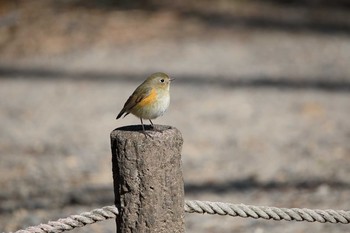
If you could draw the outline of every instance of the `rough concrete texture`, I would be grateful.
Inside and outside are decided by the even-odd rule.
[[[0,84],[0,232],[12,231],[114,203],[110,142],[109,135],[114,128],[139,123],[138,119],[132,116],[116,121],[115,117],[127,98],[146,76],[155,71],[164,71],[176,78],[171,87],[171,104],[168,112],[153,123],[174,126],[180,130],[184,139],[182,157],[186,199],[194,199],[270,206],[350,210],[350,174],[350,41],[349,16],[347,8],[308,8],[290,6],[225,4],[223,0],[214,10],[200,7],[191,14],[170,9],[157,11],[88,9],[84,8],[44,8],[39,18],[30,10],[41,8],[24,5],[15,31],[9,26],[0,28],[1,55]],[[349,225],[310,223],[295,223],[192,214],[185,214],[186,232],[220,233],[237,232],[277,232],[294,233],[303,232],[337,233],[349,231]],[[115,232],[115,224],[113,220],[78,229],[74,232]]]
[[[115,197],[115,204],[119,211],[116,221],[117,233],[147,232],[162,233],[167,232],[170,228],[173,233],[181,233],[185,232],[184,217],[184,187],[181,162],[181,152],[183,141],[180,131],[173,127],[158,125],[154,125],[154,129],[149,130],[147,126],[145,133],[141,133],[143,128],[138,125],[117,128],[111,134],[113,177]]]

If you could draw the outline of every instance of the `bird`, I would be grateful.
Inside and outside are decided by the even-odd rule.
[[[139,85],[125,103],[123,107],[115,119],[118,119],[123,116],[124,117],[131,113],[140,119],[142,127],[142,130],[146,137],[148,136],[152,137],[146,132],[142,119],[149,120],[153,129],[156,130],[152,120],[157,118],[161,116],[165,113],[169,106],[170,102],[170,83],[175,79],[171,79],[166,73],[161,72],[157,72],[150,75],[143,83]]]

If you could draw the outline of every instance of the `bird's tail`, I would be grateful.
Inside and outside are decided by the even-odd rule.
[[[128,115],[130,112],[126,112],[123,108],[117,116],[116,119],[118,119],[125,113],[124,117]]]
[[[124,113],[125,112],[123,108],[117,116],[116,119],[119,119]]]

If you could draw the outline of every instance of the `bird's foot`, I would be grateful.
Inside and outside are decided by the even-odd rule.
[[[146,131],[142,131],[142,132],[145,136],[147,138],[148,137],[152,139],[153,139],[153,136],[147,132]]]

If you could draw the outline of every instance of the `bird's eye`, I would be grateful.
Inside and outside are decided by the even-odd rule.
[[[165,80],[163,79],[161,79],[160,82],[164,83]]]

